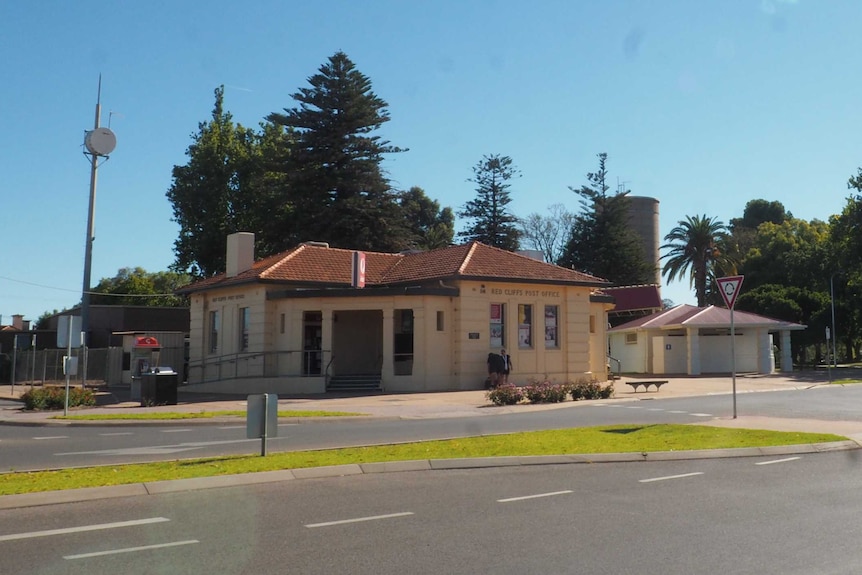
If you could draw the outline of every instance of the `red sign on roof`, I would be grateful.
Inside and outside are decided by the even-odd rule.
[[[734,305],[742,284],[744,276],[730,276],[722,278],[717,278],[716,282],[718,285],[719,291],[728,309],[733,309]]]
[[[137,348],[158,348],[159,344],[158,340],[154,337],[148,336],[144,336],[135,338],[134,347]]]

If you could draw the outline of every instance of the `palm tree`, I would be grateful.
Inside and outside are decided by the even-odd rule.
[[[695,288],[698,307],[704,307],[707,303],[708,287],[715,278],[715,272],[734,273],[735,266],[724,248],[729,244],[729,233],[724,223],[713,218],[705,216],[688,216],[667,234],[664,239],[667,243],[661,246],[662,250],[670,250],[661,257],[666,260],[662,270],[667,282],[672,282],[688,273],[691,285]]]

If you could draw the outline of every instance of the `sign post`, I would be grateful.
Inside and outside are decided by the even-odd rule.
[[[247,438],[252,439],[261,438],[261,456],[267,456],[267,437],[277,437],[278,427],[278,398],[276,394],[254,394],[247,397]]]
[[[734,314],[734,305],[742,284],[744,276],[730,276],[722,278],[717,278],[716,281],[721,295],[730,312],[730,328],[731,344],[732,366],[732,382],[733,404],[733,419],[737,418],[736,377],[735,335]]]

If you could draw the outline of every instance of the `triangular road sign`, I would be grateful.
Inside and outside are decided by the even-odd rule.
[[[742,284],[744,276],[727,276],[729,277],[717,278],[716,281],[721,295],[728,309],[733,309],[734,305]]]

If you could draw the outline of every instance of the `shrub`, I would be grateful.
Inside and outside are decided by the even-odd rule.
[[[65,387],[49,386],[51,387],[34,388],[24,393],[21,397],[27,410],[57,410],[64,409],[65,405]],[[86,406],[95,406],[96,402],[95,395],[92,390],[79,387],[70,387],[69,392],[69,407]]]
[[[614,391],[613,384],[611,383],[604,387],[598,382],[594,380],[580,380],[570,386],[570,391],[573,400],[589,399],[607,399],[611,397]]]
[[[513,405],[518,403],[524,398],[524,394],[522,390],[513,384],[507,383],[509,384],[502,384],[497,386],[486,393],[486,398],[490,400],[493,404],[500,406],[505,405]]]
[[[557,403],[565,400],[569,392],[569,387],[564,384],[554,383],[546,380],[544,381],[532,381],[524,389],[524,394],[531,403]]]

